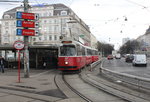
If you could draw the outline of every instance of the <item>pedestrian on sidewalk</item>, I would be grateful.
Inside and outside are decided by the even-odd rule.
[[[4,65],[5,61],[3,57],[1,55],[0,57],[0,69],[3,74],[4,72]]]

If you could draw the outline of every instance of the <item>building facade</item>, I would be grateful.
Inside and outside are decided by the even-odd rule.
[[[98,40],[96,38],[92,33],[91,35],[91,47],[95,49],[97,49],[98,44]]]
[[[145,53],[148,55],[146,56],[150,56],[150,27],[146,30],[145,34],[144,34],[140,36],[136,39],[139,43],[140,42],[141,49],[138,51],[136,52]]]
[[[0,44],[1,42],[1,23],[0,25]]]
[[[140,42],[142,46],[145,46],[150,47],[150,27],[146,30],[145,34],[138,37],[137,40],[138,41]]]
[[[59,44],[62,38],[63,39],[65,37],[69,37],[74,40],[79,41],[80,34],[85,36],[82,38],[85,45],[90,46],[91,44],[91,40],[90,42],[91,37],[89,28],[73,11],[68,7],[62,4],[53,4],[51,5],[30,6],[29,11],[31,13],[35,13],[39,14],[39,20],[37,21],[39,25],[38,31],[39,35],[37,36],[35,36],[29,37],[29,44],[34,45],[49,44],[56,45],[54,44]],[[11,45],[17,40],[23,40],[23,36],[16,36],[16,28],[17,30],[16,23],[16,12],[19,11],[24,11],[24,7],[20,6],[4,12],[2,19],[0,20],[2,25],[1,30],[1,44],[4,45]],[[73,20],[74,20],[74,22],[70,22]]]

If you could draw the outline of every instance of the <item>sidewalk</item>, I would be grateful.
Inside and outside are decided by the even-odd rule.
[[[30,77],[28,78],[24,78],[24,73],[22,69],[21,72],[21,79],[19,84],[18,79],[18,70],[16,69],[5,69],[5,73],[0,73],[0,95],[1,99],[0,102],[30,102],[29,100],[31,100],[34,102],[34,100],[39,100],[35,102],[49,102],[59,100],[65,97],[58,89],[55,84],[54,82],[54,78],[55,74],[53,71],[55,70],[36,70],[31,69],[30,72]],[[13,99],[13,101],[12,100],[12,95],[15,95],[15,97],[23,97],[21,98]],[[25,97],[25,99],[23,100],[21,99]],[[7,96],[8,98],[5,97]],[[16,100],[19,99],[21,100]],[[11,97],[8,97],[9,96]]]

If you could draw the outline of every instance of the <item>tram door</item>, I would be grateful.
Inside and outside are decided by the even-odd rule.
[[[57,50],[38,50],[38,54],[37,52],[38,56],[37,57],[38,61],[37,59],[38,65],[39,68],[44,68],[48,69],[57,68],[57,64],[58,52]]]

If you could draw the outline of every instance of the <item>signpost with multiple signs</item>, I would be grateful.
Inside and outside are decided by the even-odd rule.
[[[33,28],[36,28],[37,30],[38,26],[38,23],[34,21],[38,20],[39,17],[38,14],[32,13],[21,12],[17,12],[16,15],[16,19],[18,19],[20,20],[17,20],[16,25],[18,27],[24,27],[22,28],[18,28],[16,32],[16,35],[21,36],[32,36],[39,35],[37,33],[39,32],[34,30],[36,29],[34,29]],[[33,29],[31,29],[28,28],[32,28]],[[28,21],[29,20],[31,21]]]
[[[24,12],[17,12],[16,15],[17,22],[16,23],[16,27],[19,27],[16,30],[16,35],[20,36],[24,36],[24,43],[26,46],[24,48],[24,76],[25,78],[29,78],[29,58],[28,43],[29,38],[27,37],[31,36],[35,36],[38,35],[38,23],[35,21],[37,21],[39,17],[38,14],[32,13],[28,13],[28,6],[29,8],[28,0],[24,0]],[[15,47],[18,49],[18,53],[19,51],[19,49],[18,48],[21,47],[22,44],[19,42],[15,42],[14,47]],[[20,66],[20,59],[18,59],[18,69]],[[20,73],[19,71],[21,70],[18,70],[19,76],[18,80],[19,80],[20,83]],[[18,54],[18,58],[20,58],[20,54],[19,52]]]

